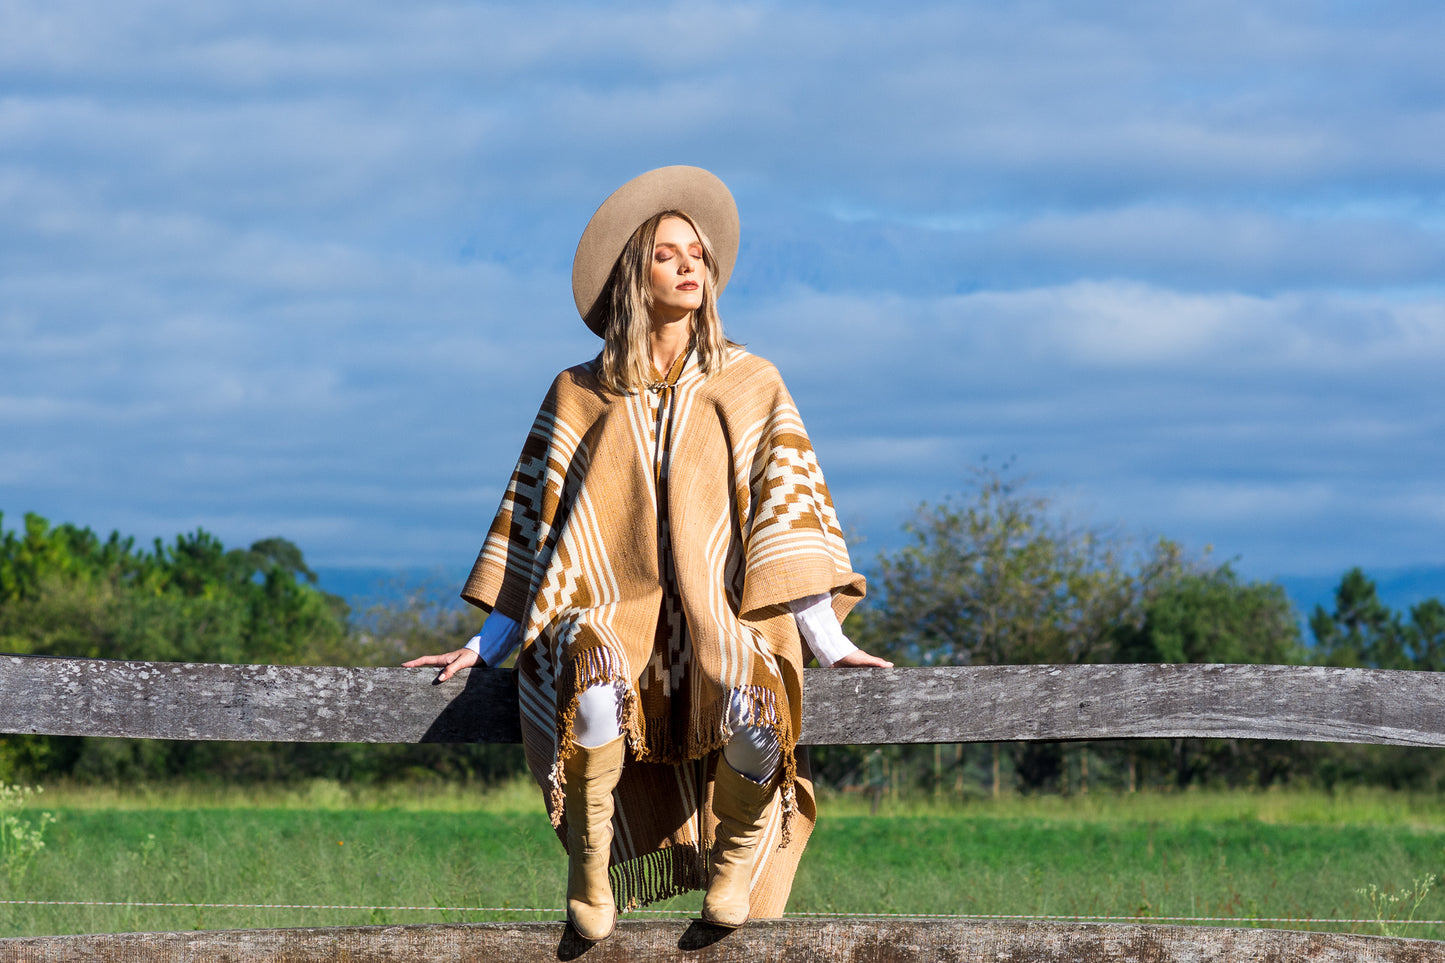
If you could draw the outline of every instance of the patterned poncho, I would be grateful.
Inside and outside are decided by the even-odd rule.
[[[629,750],[618,792],[611,874],[620,906],[634,906],[707,885],[706,855],[717,825],[711,811],[712,772],[734,725],[765,725],[776,735],[784,758],[752,884],[752,916],[780,915],[816,812],[804,754],[798,751],[803,653],[788,601],[829,592],[840,621],[864,593],[864,578],[853,572],[835,511],[802,422],[774,366],[734,347],[721,371],[705,377],[691,351],[650,388],[619,396],[598,381],[596,360],[558,375],[539,412],[462,596],[520,622],[523,646],[517,662],[524,743],[529,766],[547,792],[548,811],[565,844],[560,762],[570,754],[577,695],[594,684],[616,686]]]

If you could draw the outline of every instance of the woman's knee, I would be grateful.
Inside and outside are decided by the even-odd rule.
[[[620,702],[615,685],[609,681],[588,687],[579,694],[573,728],[573,741],[582,748],[596,748],[620,736]]]
[[[770,728],[759,726],[744,726],[736,729],[724,749],[724,761],[736,771],[757,783],[764,783],[770,780],[777,771],[781,755],[776,732]]]

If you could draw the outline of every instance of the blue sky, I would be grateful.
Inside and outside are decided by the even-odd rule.
[[[1346,567],[1445,566],[1445,65],[1445,7],[1432,3],[1289,2],[812,4],[348,3],[11,0],[0,7],[0,501],[9,526],[25,511],[149,538],[204,527],[234,545],[277,534],[294,539],[316,565],[468,566],[549,377],[597,350],[571,306],[569,264],[581,227],[608,191],[644,169],[677,162],[710,167],[732,186],[743,220],[741,261],[721,306],[731,334],[780,366],[809,425],[844,520],[867,539],[863,556],[897,543],[899,524],[917,503],[963,489],[979,459],[1008,460],[1077,522],[1206,547],[1252,576],[1337,574]]]

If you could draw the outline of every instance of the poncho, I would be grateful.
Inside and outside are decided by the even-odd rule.
[[[733,347],[721,371],[705,376],[691,351],[650,388],[622,395],[604,388],[597,375],[599,360],[567,369],[555,379],[539,411],[462,596],[519,622],[522,646],[517,663],[524,747],[529,766],[545,790],[550,817],[565,845],[561,760],[571,753],[577,694],[601,682],[616,686],[629,753],[617,791],[611,877],[620,907],[632,907],[708,885],[706,857],[717,827],[711,809],[712,773],[735,725],[765,725],[777,736],[783,759],[751,887],[752,916],[780,916],[816,812],[805,754],[798,749],[803,657],[795,622],[785,603],[826,592],[840,621],[865,592],[864,578],[853,571],[832,501],[800,417],[774,365]],[[742,719],[726,711],[730,698],[746,706]]]

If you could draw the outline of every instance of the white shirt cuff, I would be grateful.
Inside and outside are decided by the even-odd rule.
[[[518,644],[519,626],[517,622],[493,610],[488,616],[478,634],[473,636],[464,646],[478,654],[481,662],[487,666],[497,666],[508,657]]]
[[[821,666],[830,667],[852,652],[857,651],[857,647],[844,634],[832,608],[830,593],[824,593],[789,602],[788,606],[795,618],[800,634]]]

